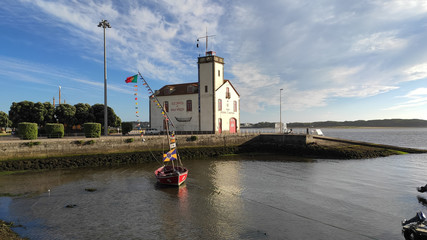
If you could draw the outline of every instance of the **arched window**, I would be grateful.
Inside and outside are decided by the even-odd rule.
[[[226,98],[229,99],[231,98],[230,91],[229,92],[229,87],[227,87],[226,90]]]
[[[233,111],[236,112],[237,112],[237,101],[233,101]]]
[[[187,106],[187,112],[191,112],[192,110],[192,100],[187,100],[186,104]]]
[[[220,99],[218,99],[218,111],[222,111],[222,100]]]
[[[167,112],[169,112],[168,101],[165,101],[164,104],[164,110]]]

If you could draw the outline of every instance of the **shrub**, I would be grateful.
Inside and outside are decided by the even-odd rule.
[[[45,127],[46,133],[48,138],[62,138],[64,135],[64,125],[59,123],[47,123]]]
[[[88,138],[99,138],[101,135],[101,124],[99,123],[84,123],[84,129],[85,137]]]
[[[131,143],[134,142],[134,138],[127,138],[129,139],[125,139],[126,144],[127,143]]]
[[[31,146],[36,146],[41,144],[41,142],[29,142],[21,144],[24,146],[33,147]]]
[[[84,143],[86,145],[91,145],[95,144],[95,140],[90,140]]]
[[[192,141],[196,141],[198,139],[196,135],[195,137],[194,135],[190,137],[191,142]]]
[[[122,135],[125,135],[129,133],[133,128],[132,122],[122,122],[121,127],[122,125]]]
[[[23,122],[18,124],[19,133],[19,137],[22,139],[26,140],[37,139],[38,131],[37,124],[35,123]]]

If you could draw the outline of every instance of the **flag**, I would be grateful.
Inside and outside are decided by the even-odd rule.
[[[137,83],[137,76],[139,75],[136,75],[126,78],[125,82],[128,83],[132,82],[133,83]]]
[[[136,75],[126,78],[125,82],[128,83],[132,83],[130,82],[134,83],[137,83],[137,76],[139,75]]]
[[[164,154],[163,153],[163,158],[164,162],[167,162],[172,160],[172,161],[177,159],[177,156],[176,149],[173,149],[168,152]]]

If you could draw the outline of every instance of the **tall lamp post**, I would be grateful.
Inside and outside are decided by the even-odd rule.
[[[106,61],[106,28],[112,28],[107,20],[101,20],[103,21],[99,22],[98,27],[102,27],[104,30],[104,135],[107,136],[108,134],[108,123],[107,96],[107,80]]]
[[[280,90],[280,133],[284,133],[282,131],[282,110],[281,106],[282,104],[281,97],[283,89],[282,87]]]

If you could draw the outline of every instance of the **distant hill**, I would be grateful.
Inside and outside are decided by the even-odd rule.
[[[293,123],[288,123],[286,128],[304,128],[311,127],[315,128],[338,127],[427,127],[427,120],[415,119],[384,119],[382,120],[371,120],[343,121],[345,122],[331,121],[316,122],[308,123],[301,123],[297,122]]]

